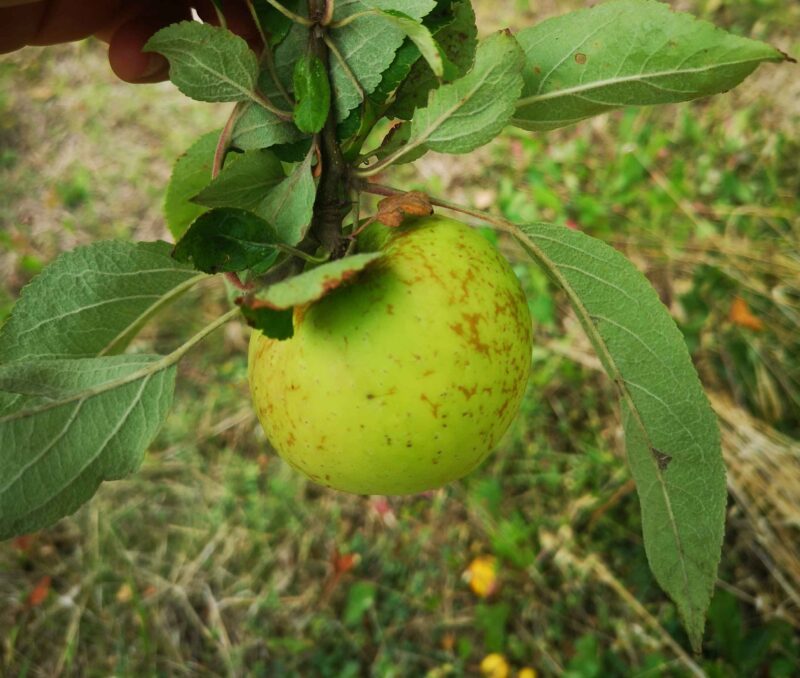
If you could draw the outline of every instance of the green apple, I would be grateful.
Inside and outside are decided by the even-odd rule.
[[[385,256],[351,283],[294,313],[295,334],[291,339],[276,342],[255,331],[250,342],[249,381],[256,412],[271,444],[289,464],[319,484],[355,494],[409,494],[439,487],[474,470],[488,455],[516,416],[526,384],[531,360],[531,322],[525,296],[511,267],[491,243],[462,222],[435,216],[392,231],[383,246]]]

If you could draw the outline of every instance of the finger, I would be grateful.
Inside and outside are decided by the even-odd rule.
[[[27,45],[35,36],[46,9],[46,2],[37,2],[11,8],[0,8],[0,54],[14,51]]]
[[[112,69],[119,78],[125,81],[139,84],[156,82],[166,79],[168,72],[168,61],[160,54],[141,51],[144,45],[154,33],[166,25],[189,17],[188,9],[174,5],[166,9],[162,8],[158,13],[146,13],[126,21],[114,32],[109,45],[109,61]]]
[[[49,45],[83,39],[93,34],[113,21],[125,4],[125,0],[52,0],[44,3],[45,11],[41,14],[36,32],[26,43],[33,45]]]

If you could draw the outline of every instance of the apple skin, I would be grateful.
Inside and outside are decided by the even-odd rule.
[[[483,236],[461,222],[433,215],[392,231],[383,246],[385,256],[351,283],[294,312],[295,335],[289,340],[277,341],[253,331],[249,353],[249,383],[258,417],[272,446],[292,466],[317,483],[349,493],[395,495],[416,493],[441,486],[472,472],[489,454],[518,412],[528,378],[531,356],[531,321],[524,293],[508,262]]]

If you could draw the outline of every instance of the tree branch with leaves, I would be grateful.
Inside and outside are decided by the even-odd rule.
[[[26,288],[0,333],[0,539],[48,526],[89,500],[101,482],[134,473],[170,407],[177,361],[220,325],[238,316],[254,328],[249,359],[254,405],[273,445],[296,468],[321,484],[361,493],[421,491],[463,476],[482,462],[517,412],[530,364],[531,320],[518,282],[499,253],[461,223],[428,213],[435,207],[467,215],[508,235],[563,289],[619,395],[629,463],[641,500],[645,549],[656,579],[675,602],[695,651],[699,649],[722,546],[726,489],[717,424],[679,331],[645,277],[623,256],[602,242],[559,225],[517,224],[452,202],[370,182],[430,152],[468,154],[514,126],[539,135],[621,107],[684,102],[728,91],[764,63],[790,60],[771,46],[728,33],[654,0],[616,0],[554,18],[516,33],[501,31],[480,40],[470,0],[253,0],[247,4],[264,40],[260,55],[224,27],[185,21],[158,31],[146,48],[169,59],[171,81],[194,100],[235,105],[226,127],[203,137],[176,163],[167,193],[165,217],[176,244],[99,242],[60,257]],[[219,274],[234,282],[235,306],[167,357],[125,352],[141,327],[200,280]],[[372,193],[390,199],[373,214],[362,213],[361,197]]]

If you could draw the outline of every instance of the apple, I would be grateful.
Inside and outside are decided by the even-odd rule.
[[[436,488],[470,473],[488,456],[518,412],[530,370],[532,331],[527,303],[519,282],[505,258],[477,231],[458,221],[433,215],[390,231],[382,248],[386,255],[354,281],[306,307],[294,309],[295,336],[285,341],[272,340],[255,331],[249,349],[249,381],[255,409],[270,443],[290,465],[321,485],[356,494],[406,495]]]

